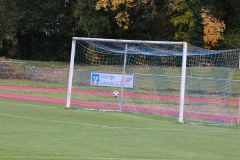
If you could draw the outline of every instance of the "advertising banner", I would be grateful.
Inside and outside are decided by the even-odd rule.
[[[99,73],[93,72],[91,74],[91,85],[98,86],[104,86],[117,87],[121,87],[123,83],[123,75],[121,74],[104,73]],[[134,75],[132,74],[126,74],[124,77],[125,80],[124,85],[125,88],[134,88]]]

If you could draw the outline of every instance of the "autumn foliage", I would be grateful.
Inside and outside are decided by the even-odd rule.
[[[216,47],[218,40],[220,40],[224,38],[223,35],[224,30],[226,29],[226,25],[225,25],[224,21],[222,21],[212,16],[207,9],[203,9],[203,13],[201,14],[202,18],[202,23],[204,26],[204,34],[203,38],[205,45],[204,47],[208,49],[210,49],[212,47]]]
[[[134,7],[133,2],[135,0],[99,0],[96,4],[96,10],[100,10],[102,8],[106,11],[111,10],[113,11],[119,9],[120,5],[125,5],[126,7],[126,8],[130,8]],[[129,23],[130,25],[130,20],[129,15],[127,9],[124,11],[119,11],[115,17],[116,20],[118,25],[121,27],[125,28],[123,29],[128,29]]]

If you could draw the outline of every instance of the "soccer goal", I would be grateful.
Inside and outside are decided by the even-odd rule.
[[[193,46],[184,42],[150,41],[106,39],[92,38],[74,37],[72,41],[71,59],[70,66],[66,107],[79,106],[92,109],[111,110],[152,114],[178,118],[178,122],[182,123],[186,120],[201,122],[232,124],[236,122],[232,116],[229,100],[231,93],[231,80],[236,67],[238,63],[239,50],[233,50],[211,51]]]

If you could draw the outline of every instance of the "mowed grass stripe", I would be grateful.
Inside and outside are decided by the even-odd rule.
[[[50,159],[64,159],[64,157],[74,157],[78,159],[86,159],[87,156],[93,159],[112,159],[116,158],[123,159],[237,159],[240,155],[238,151],[240,135],[239,127],[235,126],[215,126],[193,125],[184,125],[176,123],[174,120],[157,116],[115,112],[107,112],[75,110],[64,109],[64,105],[45,104],[32,102],[24,105],[27,102],[15,101],[9,101],[0,99],[0,122],[1,120],[0,141],[2,144],[0,147],[0,157],[15,156],[30,156],[30,159],[39,159],[36,157],[53,157]]]

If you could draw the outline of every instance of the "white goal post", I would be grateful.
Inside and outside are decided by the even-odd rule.
[[[179,123],[184,123],[184,119],[191,120],[217,122],[230,124],[234,123],[232,117],[228,100],[231,93],[231,79],[238,62],[239,50],[223,50],[219,51],[207,50],[193,46],[185,42],[157,41],[129,40],[95,38],[73,37],[72,44],[67,96],[66,108],[73,106],[89,107],[93,108],[135,112],[156,114],[178,118]],[[110,98],[111,92],[116,90],[120,93],[118,98]],[[75,93],[80,93],[72,99],[73,89]]]

